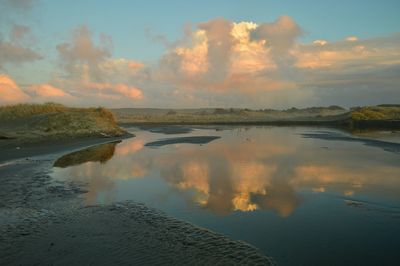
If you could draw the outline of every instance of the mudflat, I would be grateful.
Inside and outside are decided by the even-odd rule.
[[[24,146],[17,150],[10,147],[6,155],[2,153],[3,162],[0,166],[0,199],[0,251],[4,265],[58,264],[62,265],[85,264],[108,265],[112,264],[133,265],[163,265],[167,264],[180,265],[194,264],[213,265],[217,264],[232,265],[275,265],[274,259],[266,256],[256,248],[243,242],[232,240],[222,235],[170,217],[159,211],[134,202],[126,202],[107,205],[84,205],[81,195],[86,194],[85,184],[55,181],[49,175],[52,167],[60,156],[99,143],[113,143],[117,138],[108,140],[92,138],[67,142],[57,145],[45,144],[33,144],[29,147]],[[21,159],[3,161],[15,157]],[[28,154],[29,158],[21,158]],[[63,160],[70,160],[68,156]]]

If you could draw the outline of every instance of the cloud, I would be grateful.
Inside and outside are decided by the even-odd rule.
[[[233,23],[224,19],[216,19],[203,23],[199,24],[198,29],[204,31],[207,39],[207,57],[208,65],[207,78],[213,81],[219,81],[225,79],[228,73],[227,74],[230,63],[232,49],[235,43],[235,40],[231,33],[233,27]]]
[[[289,79],[285,78],[287,66],[293,61],[289,51],[295,44],[296,38],[301,34],[301,30],[293,20],[285,16],[272,23],[257,24],[252,22],[243,22],[237,23],[223,19],[216,19],[203,23],[198,24],[197,28],[190,32],[185,34],[186,41],[177,42],[177,46],[169,49],[161,59],[157,68],[152,69],[152,81],[163,86],[169,86],[165,90],[172,89],[171,95],[175,96],[175,103],[184,100],[178,97],[190,98],[190,104],[213,105],[221,104],[225,106],[236,103],[230,100],[241,101],[241,105],[267,98],[270,91],[281,90],[291,90],[297,86]],[[286,52],[286,56],[282,55]]]
[[[297,24],[291,17],[287,16],[282,16],[274,22],[270,23],[264,23],[260,25],[252,32],[251,36],[253,40],[260,40],[264,41],[265,45],[270,48],[273,55],[276,56],[284,56],[288,55],[288,51],[295,43],[296,39],[300,36],[302,32],[300,28]]]
[[[67,97],[70,96],[69,94],[60,89],[53,86],[49,84],[41,84],[39,85],[32,85],[29,90],[34,94],[37,96],[41,97],[50,98]]]
[[[400,39],[398,34],[384,37],[362,40],[352,35],[342,41],[329,41],[321,39],[304,44],[297,41],[303,32],[299,25],[289,16],[282,16],[273,22],[256,24],[252,22],[233,22],[222,19],[217,19],[198,24],[196,28],[183,36],[182,41],[177,41],[175,46],[167,50],[164,56],[160,59],[158,67],[151,69],[151,82],[160,86],[158,92],[164,94],[172,106],[178,102],[206,106],[240,106],[285,108],[289,105],[303,106],[312,105],[361,103],[374,103],[374,101],[365,102],[365,97],[355,97],[359,92],[369,94],[373,93],[382,94],[375,101],[388,102],[394,95],[398,95],[400,54]],[[351,100],[344,100],[347,94],[352,96]],[[337,102],[332,103],[329,97],[334,97]],[[379,93],[375,88],[380,88]]]
[[[31,31],[29,27],[28,26],[20,25],[13,25],[12,29],[10,33],[10,39],[15,43],[19,43],[23,40],[28,36],[30,35]]]
[[[26,93],[22,91],[14,81],[13,79],[6,75],[0,75],[0,104],[11,104],[28,101],[30,98]]]
[[[96,45],[92,39],[92,34],[86,26],[80,26],[72,31],[71,41],[62,43],[56,46],[61,60],[61,63],[69,76],[73,78],[82,74],[85,66],[89,72],[89,75],[96,80],[101,79],[99,64],[110,57],[111,55],[112,42],[110,37],[104,34],[100,35],[100,44]]]
[[[358,41],[358,38],[354,36],[350,36],[346,38],[346,41],[353,42]]]
[[[16,20],[20,21],[26,19],[28,16],[31,10],[37,5],[39,1],[37,0],[0,0],[0,20],[3,24],[2,27],[6,24],[14,24]]]
[[[11,30],[9,36],[8,40],[4,39],[0,33],[0,69],[4,68],[5,64],[18,64],[35,61],[42,58],[39,54],[30,48],[31,44],[30,39],[30,28],[26,26],[14,25]]]
[[[326,40],[317,40],[313,41],[313,44],[316,45],[324,46],[325,45],[328,43]]]
[[[350,66],[353,68],[356,67],[367,68],[376,67],[384,65],[394,65],[400,63],[400,50],[398,46],[400,43],[400,34],[395,34],[390,36],[364,40],[355,39],[328,43],[322,47],[318,47],[311,45],[299,45],[297,50],[294,52],[297,60],[296,67],[303,68],[340,68],[348,71]]]
[[[133,86],[122,84],[99,83],[90,82],[92,83],[89,83],[83,84],[84,88],[89,89],[93,89],[102,91],[102,92],[110,95],[111,96],[114,94],[120,94],[121,96],[129,98],[134,100],[138,100],[143,99],[143,95],[141,90]]]
[[[36,0],[0,0],[0,4],[4,9],[8,8],[9,9],[23,11],[29,10],[33,8],[34,6],[38,1]]]
[[[28,102],[34,102],[41,103],[50,101],[54,101],[67,103],[71,104],[76,98],[59,88],[57,88],[49,84],[35,84],[27,86],[25,89],[20,88],[16,82],[8,75],[0,75],[0,105],[12,104]]]
[[[59,89],[77,100],[72,103],[79,105],[102,105],[110,107],[125,106],[172,107],[226,107],[281,108],[331,104],[348,105],[374,104],[384,102],[391,102],[400,96],[400,34],[367,39],[350,36],[340,41],[319,39],[309,43],[303,43],[298,40],[304,32],[292,17],[282,16],[271,22],[257,23],[249,21],[236,22],[221,18],[199,23],[193,27],[185,26],[182,37],[174,41],[169,41],[160,35],[152,38],[165,43],[165,52],[158,61],[145,64],[134,59],[113,57],[113,47],[112,38],[105,34],[95,34],[86,26],[80,26],[72,30],[70,35],[55,48],[58,54],[58,65],[52,79],[43,83]],[[41,57],[28,45],[34,41],[27,26],[15,25],[10,29],[7,40],[0,36],[0,67],[9,64],[18,64],[37,60]],[[60,101],[67,101],[67,97],[59,96]],[[34,96],[38,93],[26,90]]]
[[[140,88],[134,85],[135,81],[141,74],[141,70],[145,67],[143,63],[133,60],[112,57],[112,41],[111,37],[105,34],[100,34],[97,42],[92,33],[87,26],[82,25],[73,30],[69,40],[56,46],[59,56],[59,61],[63,71],[60,75],[60,78],[55,79],[53,83],[76,97],[85,99],[90,98],[91,103],[109,106],[125,103],[128,104],[132,101],[142,100],[144,96]],[[83,105],[85,100],[82,100]]]
[[[31,12],[34,8],[38,6],[40,0],[0,0],[0,29],[4,30],[9,28],[17,24],[26,23],[31,19]]]
[[[295,65],[303,75],[302,80],[299,80],[299,86],[314,89],[314,94],[325,98],[329,97],[333,100],[344,102],[343,98],[348,98],[347,104],[358,102],[358,104],[370,104],[382,102],[391,102],[393,97],[399,94],[400,74],[400,34],[395,34],[390,36],[370,39],[365,40],[332,42],[322,47],[315,47],[308,45],[301,45],[295,53],[297,61]]]
[[[62,103],[68,105],[76,105],[77,101],[78,103],[80,99],[74,96],[62,89],[54,86],[50,84],[33,84],[25,87],[25,92],[30,95],[30,101],[37,103],[52,102],[57,102]]]
[[[265,47],[265,41],[251,40],[250,36],[251,32],[257,28],[257,24],[245,22],[239,23],[235,23],[221,19],[216,19],[208,22],[199,24],[198,29],[191,33],[191,42],[186,46],[179,46],[168,52],[160,61],[161,74],[157,77],[165,78],[167,80],[173,80],[183,87],[189,88],[210,90],[243,89],[241,80],[248,81],[252,79],[257,79],[258,72],[266,70],[272,71],[277,67],[271,58],[269,49]]]
[[[143,98],[143,95],[141,90],[137,88],[132,86],[128,86],[124,84],[116,84],[113,88],[114,91],[119,93],[122,94],[122,95],[135,100],[139,100]]]

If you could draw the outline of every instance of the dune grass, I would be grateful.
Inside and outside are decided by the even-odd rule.
[[[118,109],[111,110],[115,115],[119,123],[134,124],[146,123],[150,124],[187,123],[199,124],[218,123],[238,123],[242,122],[251,123],[269,123],[280,122],[295,123],[299,122],[308,123],[328,123],[342,125],[347,124],[352,125],[351,121],[385,121],[389,123],[400,120],[400,105],[395,104],[385,105],[356,107],[349,110],[338,106],[320,107],[312,107],[300,109],[296,108],[291,108],[284,110],[262,109],[257,110],[234,108],[215,108],[193,109],[136,109],[132,108]]]
[[[56,113],[63,112],[67,111],[68,108],[61,104],[53,103],[47,103],[43,104],[20,104],[4,106],[0,106],[0,120],[12,120],[31,116],[41,114]]]
[[[351,113],[351,118],[354,120],[400,120],[400,105],[382,105],[378,106],[370,106],[354,108]]]
[[[214,108],[192,109],[139,109],[129,108],[112,110],[115,115],[119,123],[162,123],[191,123],[196,124],[219,123],[238,123],[243,122],[250,123],[252,122],[257,123],[279,121],[333,120],[338,118],[336,116],[345,114],[349,110],[334,106],[329,107],[316,107],[301,109],[293,108],[286,110],[279,110],[265,109],[253,110],[246,108]]]
[[[122,135],[126,132],[118,127],[113,114],[108,110],[102,107],[94,108],[71,108],[55,103],[48,103],[44,104],[20,104],[0,107],[0,135],[6,136],[12,138],[17,138],[30,139],[50,136],[53,137],[66,138],[86,136],[103,136],[107,135],[116,136]]]
[[[103,117],[111,121],[116,121],[112,113],[106,109],[102,107],[94,108],[75,108],[67,107],[61,104],[49,102],[50,103],[38,104],[20,104],[4,106],[0,106],[0,120],[11,120],[21,118],[25,118],[36,115],[45,114],[57,113],[78,112],[97,112]]]

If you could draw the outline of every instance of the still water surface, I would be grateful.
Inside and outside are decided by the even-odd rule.
[[[137,136],[119,143],[106,144],[64,156],[55,163],[53,175],[56,180],[68,180],[84,184],[88,190],[84,197],[87,204],[133,200],[161,210],[172,216],[252,244],[277,260],[280,265],[398,265],[400,258],[400,144],[359,138],[331,129],[276,127],[258,127],[240,128],[236,127],[208,128],[176,131],[184,134],[163,134],[163,130],[129,129]]]

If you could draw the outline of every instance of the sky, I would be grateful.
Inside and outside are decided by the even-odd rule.
[[[263,0],[209,1],[136,1],[122,0],[116,1],[96,0],[74,1],[52,0],[0,0],[0,105],[28,102],[57,102],[72,106],[184,108],[205,107],[280,108],[337,105],[346,107],[400,102],[400,3],[394,0],[304,1]]]

